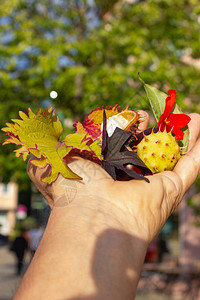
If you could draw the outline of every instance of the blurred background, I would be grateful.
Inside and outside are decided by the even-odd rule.
[[[200,2],[196,0],[103,0],[0,0],[0,129],[12,119],[19,118],[18,111],[22,110],[26,113],[29,106],[35,112],[41,107],[54,107],[64,127],[63,136],[73,131],[73,122],[82,119],[95,107],[119,104],[122,108],[128,105],[133,109],[143,109],[151,112],[144,89],[138,78],[138,71],[146,83],[150,84],[167,93],[168,89],[175,89],[178,95],[177,102],[185,113],[200,112]],[[45,200],[31,183],[26,172],[26,162],[14,156],[14,145],[5,145],[0,147],[0,300],[7,300],[11,299],[35,250],[31,248],[32,238],[39,239],[49,217],[49,208]],[[136,299],[200,299],[200,181],[198,178],[180,206],[170,218],[155,241],[150,245],[141,278]],[[20,245],[24,244],[24,264],[19,266],[16,254],[16,238],[21,238]],[[2,131],[0,137],[0,146],[5,139]]]

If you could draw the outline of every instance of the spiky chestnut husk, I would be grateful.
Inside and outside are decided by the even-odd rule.
[[[163,132],[159,131],[155,134],[152,130],[152,133],[144,137],[141,142],[137,146],[137,153],[140,158],[153,173],[157,173],[168,170],[173,170],[176,164],[180,157],[180,148],[177,142],[172,134],[165,131]]]

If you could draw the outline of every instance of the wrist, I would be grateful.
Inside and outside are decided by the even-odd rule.
[[[119,232],[123,233],[130,238],[130,242],[129,246],[130,250],[135,251],[135,239],[139,243],[142,256],[146,251],[149,243],[145,239],[140,237],[140,234],[137,228],[136,220],[127,212],[115,203],[112,203],[104,198],[98,197],[93,197],[92,196],[85,198],[80,198],[78,197],[72,202],[68,205],[64,206],[60,206],[55,204],[52,210],[52,216],[55,223],[63,224],[63,229],[68,226],[69,222],[73,228],[73,226],[87,227],[88,233],[96,236],[101,234],[108,230],[115,230]],[[63,199],[62,204],[65,200]]]

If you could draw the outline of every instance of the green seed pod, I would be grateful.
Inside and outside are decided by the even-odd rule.
[[[157,133],[153,133],[153,130],[150,135],[144,136],[144,137],[137,147],[137,153],[140,158],[153,173],[157,173],[168,170],[173,170],[173,169],[180,157],[180,148],[174,137],[171,133],[167,133],[166,131],[162,132],[158,131]]]

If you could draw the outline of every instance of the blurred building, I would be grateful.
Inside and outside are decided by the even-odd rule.
[[[0,184],[0,234],[7,236],[8,236],[14,227],[15,225],[15,219],[18,202],[18,185],[15,183],[11,182],[7,184],[1,183]]]

